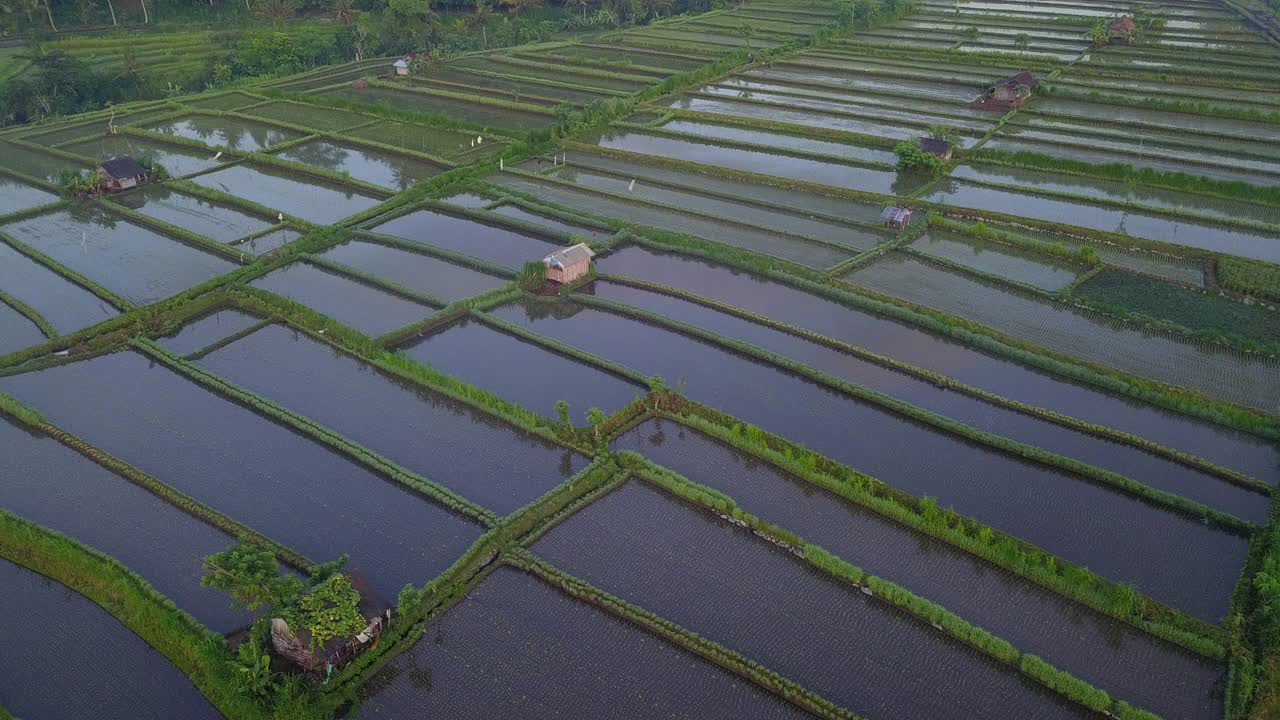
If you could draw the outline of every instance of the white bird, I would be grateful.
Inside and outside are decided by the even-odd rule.
[[[505,168],[504,159],[500,158],[500,171],[505,171]]]
[[[628,188],[629,192],[634,191],[635,183],[636,185],[636,180],[632,179],[629,184]]]
[[[282,212],[278,212],[278,222],[282,222],[284,221],[283,214]]]
[[[213,161],[219,159],[222,154],[222,151],[218,151],[213,157]]]
[[[477,136],[476,141],[476,145],[482,144],[483,140],[482,141],[482,136]]]

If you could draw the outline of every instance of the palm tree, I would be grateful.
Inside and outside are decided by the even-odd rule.
[[[487,27],[492,20],[493,16],[492,0],[475,0],[474,12],[468,19],[468,25],[472,28],[479,28],[482,34],[483,47],[487,49]]]
[[[1100,48],[1106,45],[1110,38],[1107,22],[1103,19],[1099,19],[1090,29],[1085,35],[1086,39],[1090,40],[1094,48]]]
[[[751,51],[751,39],[755,33],[755,27],[746,22],[742,22],[734,31],[735,35],[742,38],[744,41],[749,54]]]

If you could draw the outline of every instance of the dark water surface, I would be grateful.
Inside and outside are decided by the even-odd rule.
[[[134,352],[123,352],[1,380],[0,389],[43,411],[50,421],[314,560],[325,561],[350,553],[351,567],[362,572],[378,592],[391,599],[406,583],[423,584],[448,566],[480,533],[480,527],[381,477],[337,453],[218,396]]]
[[[1092,716],[1028,679],[934,630],[929,625],[809,567],[805,561],[739,527],[719,521],[710,514],[634,480],[567,519],[534,544],[534,552],[568,572],[712,640],[718,641],[865,717],[965,718],[1080,718]]]
[[[468,593],[466,599],[432,622],[425,637],[382,669],[363,688],[359,717],[439,717],[454,720],[504,718],[634,718],[657,719],[806,718],[806,713],[750,683],[588,604],[573,599],[531,575],[503,566]]]
[[[85,718],[127,718],[131,720],[218,720],[222,718],[176,666],[99,606],[57,582],[5,560],[0,560],[0,640],[6,652],[0,653],[0,705],[17,717],[44,720],[81,720]]]
[[[385,376],[362,362],[281,326],[270,326],[204,357],[201,364],[229,379],[262,394],[333,429],[477,503],[504,514],[530,502],[585,466],[589,460],[576,452],[526,434],[504,422],[444,396]]]
[[[694,481],[728,494],[747,511],[829,550],[870,573],[881,576],[939,604],[1015,645],[1123,699],[1166,717],[1221,718],[1222,704],[1212,693],[1225,674],[1221,665],[1150,636],[1125,623],[1091,610],[929,536],[910,529],[683,425],[652,419],[623,434],[612,446],[617,450],[632,450]]]

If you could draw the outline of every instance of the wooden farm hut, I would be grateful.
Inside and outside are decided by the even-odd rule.
[[[1020,105],[1030,94],[1038,84],[1038,80],[1034,74],[1028,71],[1023,71],[1006,78],[990,86],[986,91],[987,97],[1001,104],[1012,106]]]
[[[406,56],[395,61],[393,64],[394,71],[397,76],[408,76],[410,73],[410,58]]]
[[[546,279],[562,284],[567,284],[587,275],[590,271],[590,263],[594,253],[588,245],[580,243],[575,245],[555,252],[545,257],[542,262],[546,265]]]
[[[1131,42],[1134,33],[1136,29],[1136,25],[1132,17],[1126,15],[1118,18],[1112,22],[1108,28],[1108,36],[1111,43],[1127,44]]]
[[[924,151],[936,156],[943,160],[951,160],[954,148],[951,142],[932,138],[921,138],[919,141],[921,147]]]
[[[909,225],[911,216],[913,211],[910,208],[898,206],[888,206],[882,212],[880,218],[882,225],[896,229],[901,229],[905,228]]]
[[[102,162],[97,169],[105,178],[103,186],[106,191],[116,192],[135,187],[145,180],[146,168],[131,156],[122,156]]]

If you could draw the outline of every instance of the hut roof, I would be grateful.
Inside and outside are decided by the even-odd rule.
[[[402,58],[397,60],[393,63],[393,67],[400,68],[409,68],[409,62],[404,58]]]
[[[575,245],[552,253],[544,258],[543,262],[551,266],[563,268],[576,264],[589,261],[595,255],[589,246],[583,243]]]
[[[1008,85],[1025,86],[1034,88],[1038,85],[1038,80],[1034,74],[1029,71],[1023,71],[1010,76],[992,85],[991,88]]]
[[[1137,28],[1134,20],[1128,15],[1119,17],[1109,25],[1109,31],[1113,33],[1131,33]]]
[[[927,152],[937,155],[945,155],[952,150],[952,143],[944,140],[929,138],[921,138],[919,142],[922,149]]]
[[[892,223],[897,224],[901,223],[912,214],[912,209],[898,206],[888,206],[882,212],[880,219],[882,223]]]
[[[100,166],[103,172],[113,179],[122,179],[140,176],[146,174],[146,169],[137,160],[130,156],[122,156],[102,162]]]

